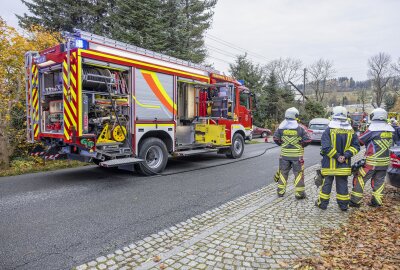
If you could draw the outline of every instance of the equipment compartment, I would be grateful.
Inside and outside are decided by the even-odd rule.
[[[107,159],[119,156],[127,156],[131,153],[130,136],[130,119],[129,115],[130,111],[129,92],[130,94],[129,86],[130,70],[124,67],[118,68],[84,65],[82,68],[83,72],[82,77],[82,98],[83,102],[82,111],[83,134],[93,134],[96,140],[97,151]]]

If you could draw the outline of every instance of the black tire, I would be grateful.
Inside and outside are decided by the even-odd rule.
[[[244,151],[244,145],[245,147],[244,140],[244,139],[242,135],[238,133],[235,133],[232,139],[232,143],[228,152],[226,155],[229,158],[236,159],[241,157]]]
[[[103,160],[97,159],[92,159],[93,163],[98,166],[100,166],[100,164],[102,161]]]
[[[139,149],[139,153],[138,157],[146,161],[139,163],[135,167],[140,173],[147,176],[151,175],[155,175],[162,172],[165,168],[167,164],[168,160],[168,151],[166,146],[164,142],[157,138],[146,138],[141,144]]]
[[[261,134],[261,138],[264,138],[268,136],[267,132],[262,132]]]

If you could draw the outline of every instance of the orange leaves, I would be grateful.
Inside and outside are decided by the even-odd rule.
[[[7,155],[13,154],[14,148],[20,146],[21,142],[25,142],[25,131],[23,127],[17,128],[11,128],[11,123],[13,120],[12,110],[19,109],[19,117],[24,118],[25,100],[25,83],[24,78],[25,74],[24,63],[24,54],[29,50],[38,51],[48,47],[53,46],[59,43],[60,38],[60,34],[46,32],[39,27],[33,27],[31,31],[20,33],[15,28],[8,26],[4,20],[0,16],[0,124],[0,134],[4,134],[0,139],[4,141],[0,143],[8,146]],[[4,163],[8,163],[8,157],[3,158]],[[5,149],[0,149],[3,153]]]
[[[344,225],[339,229],[323,229],[320,236],[320,242],[322,249],[318,257],[304,259],[300,260],[297,269],[399,269],[400,261],[400,196],[398,191],[391,187],[385,189],[384,205],[379,208],[372,208],[366,206],[354,211],[351,215],[348,224]],[[366,198],[365,203],[370,199]]]

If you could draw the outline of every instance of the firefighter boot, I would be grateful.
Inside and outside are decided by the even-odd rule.
[[[332,186],[334,178],[334,176],[326,176],[323,180],[323,182],[321,186],[318,198],[315,204],[317,207],[323,210],[326,210],[329,203]]]

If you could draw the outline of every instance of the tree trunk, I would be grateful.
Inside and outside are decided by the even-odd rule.
[[[0,125],[0,168],[6,168],[9,166],[10,158],[10,153],[8,147],[8,140],[6,135],[5,134],[5,127],[4,125]]]

